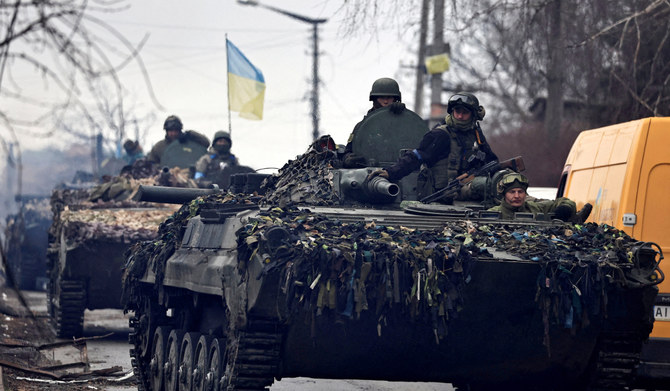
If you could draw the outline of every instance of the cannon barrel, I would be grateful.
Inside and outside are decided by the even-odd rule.
[[[366,192],[372,195],[377,196],[394,197],[398,195],[399,191],[399,186],[391,182],[387,179],[380,176],[377,176],[366,182],[365,188]]]
[[[396,184],[383,177],[378,176],[368,179],[369,175],[375,168],[366,168],[364,169],[347,169],[337,170],[335,180],[338,184],[338,190],[344,193],[347,198],[354,199],[362,202],[383,203],[387,203],[394,202],[400,192],[400,187]]]
[[[135,196],[135,200],[162,203],[182,204],[188,202],[189,202],[197,197],[221,192],[220,189],[183,188],[162,186],[148,186],[140,185],[137,195]]]

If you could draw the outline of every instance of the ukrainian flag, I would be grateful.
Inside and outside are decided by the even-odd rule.
[[[251,119],[262,120],[264,96],[266,86],[262,72],[254,66],[238,48],[226,38],[228,75],[228,92],[229,106],[230,110],[239,112],[241,117]]]

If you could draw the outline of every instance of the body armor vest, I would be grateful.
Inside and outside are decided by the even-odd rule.
[[[474,145],[483,145],[477,135],[477,129],[475,128],[471,131],[456,131],[448,128],[446,124],[438,127],[440,129],[448,133],[450,138],[450,151],[447,157],[436,162],[431,168],[433,174],[435,190],[442,189],[452,180],[467,168],[469,159],[475,152]]]

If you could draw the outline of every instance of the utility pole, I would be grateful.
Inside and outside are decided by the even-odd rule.
[[[319,57],[318,42],[319,42],[318,35],[318,23],[312,23],[312,41],[313,45],[312,60],[312,93],[310,98],[311,104],[312,128],[313,126],[312,135],[313,140],[318,139],[320,134],[319,127],[320,116],[319,99],[319,87],[318,64]],[[324,23],[325,19],[323,19]]]
[[[423,96],[424,74],[423,69],[425,61],[428,19],[430,0],[422,0],[420,28],[419,45],[417,59],[415,93],[415,104],[414,111],[420,116],[422,115],[423,105]]]
[[[318,25],[327,22],[328,19],[316,19],[297,14],[271,6],[262,4],[255,0],[238,0],[238,3],[244,5],[258,6],[287,16],[292,18],[312,25],[312,88],[310,100],[311,104],[311,113],[313,129],[312,133],[313,141],[319,138],[319,121],[320,117],[319,106],[319,87],[318,64],[319,57],[318,44]]]
[[[433,42],[432,47],[432,54],[434,55],[439,54],[444,52],[444,39],[443,35],[444,27],[444,0],[434,0]],[[431,83],[431,105],[430,118],[433,119],[437,118],[441,119],[445,114],[444,106],[441,101],[442,89],[442,73],[432,74]]]

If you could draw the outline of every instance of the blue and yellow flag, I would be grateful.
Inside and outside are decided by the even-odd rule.
[[[226,38],[228,75],[228,97],[230,110],[239,112],[241,117],[250,119],[261,120],[263,112],[264,95],[266,86],[262,72],[254,66],[238,48]]]

